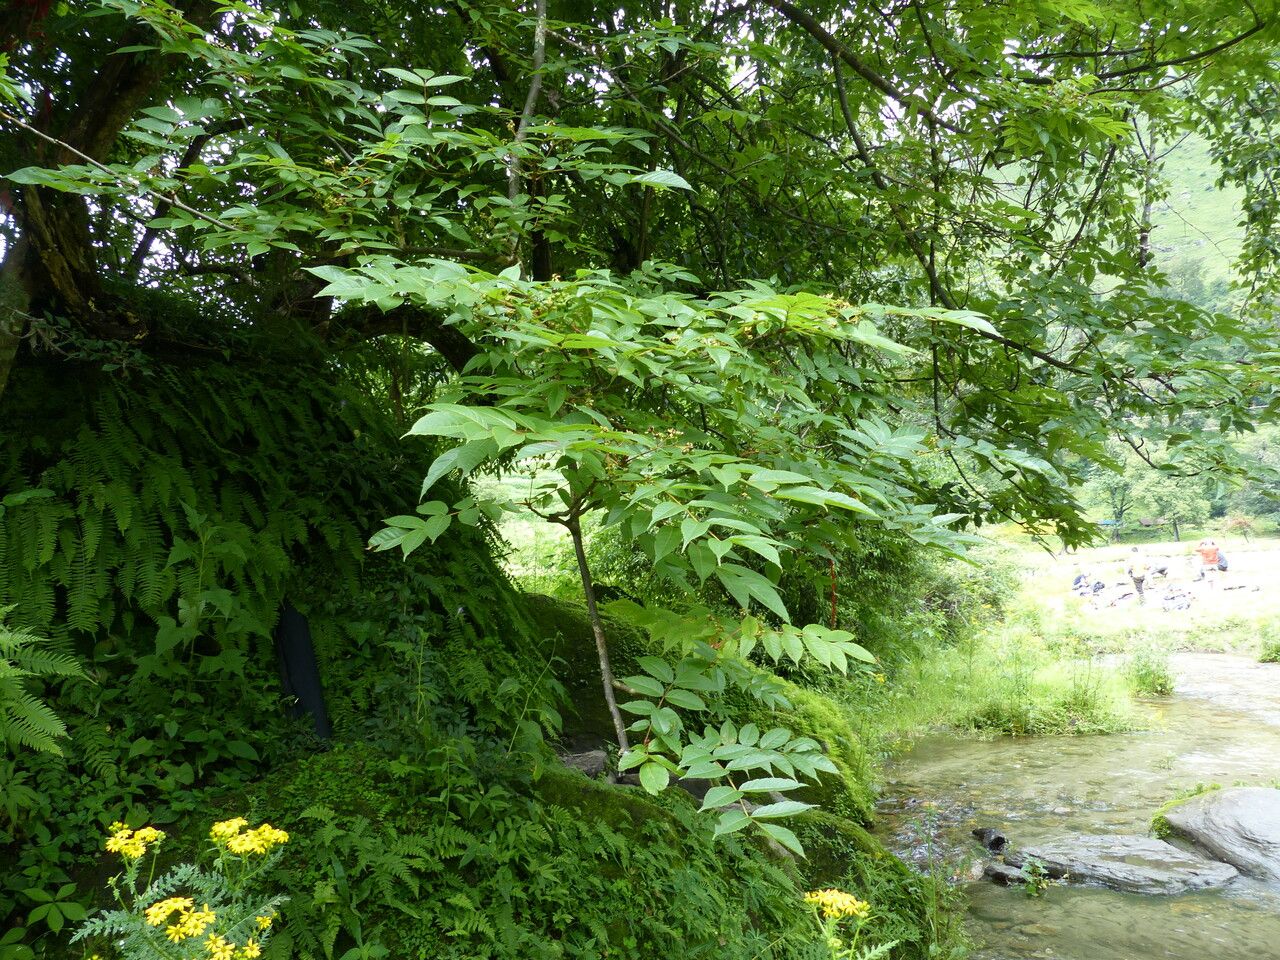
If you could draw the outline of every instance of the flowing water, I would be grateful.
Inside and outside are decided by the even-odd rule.
[[[1178,679],[1174,696],[1141,706],[1144,731],[1095,737],[976,740],[938,734],[921,740],[892,767],[880,818],[890,846],[925,866],[941,864],[971,878],[983,853],[969,833],[976,826],[998,826],[1016,846],[1072,834],[1147,834],[1150,816],[1176,793],[1200,783],[1269,785],[1280,778],[1280,667],[1226,654],[1177,654],[1171,663]],[[971,902],[969,927],[982,960],[1157,960],[1280,960],[1280,888],[1242,879],[1219,889],[1174,896],[1144,896],[1079,885],[1053,886],[1040,899],[982,880],[967,879],[965,888]]]

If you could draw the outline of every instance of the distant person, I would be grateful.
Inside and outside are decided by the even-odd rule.
[[[1145,582],[1152,572],[1150,563],[1136,546],[1131,549],[1131,556],[1126,571],[1133,583],[1140,603],[1145,605]]]
[[[1194,553],[1199,563],[1200,574],[1199,579],[1205,580],[1211,587],[1219,570],[1219,565],[1222,559],[1221,551],[1214,540],[1209,537],[1201,540],[1195,549]]]

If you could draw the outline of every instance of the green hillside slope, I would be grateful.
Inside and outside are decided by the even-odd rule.
[[[1233,275],[1232,265],[1240,250],[1243,231],[1240,225],[1242,192],[1238,189],[1220,189],[1217,185],[1218,172],[1205,141],[1193,135],[1173,148],[1164,160],[1163,173],[1168,186],[1168,197],[1153,209],[1152,247],[1158,264],[1169,276],[1180,277],[1195,273],[1197,263],[1202,267],[1201,277],[1206,286],[1216,280],[1230,280]]]

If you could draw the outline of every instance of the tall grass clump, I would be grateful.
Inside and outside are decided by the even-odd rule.
[[[1170,667],[1168,651],[1153,644],[1137,648],[1127,660],[1124,670],[1125,678],[1132,692],[1140,696],[1170,696],[1174,690],[1174,678]]]

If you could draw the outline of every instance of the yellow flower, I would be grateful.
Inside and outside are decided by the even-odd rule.
[[[108,852],[121,852],[122,848],[130,839],[133,831],[118,822],[112,824],[112,834],[106,842],[106,848]]]
[[[200,910],[196,911],[184,909],[177,922],[166,928],[166,935],[169,940],[176,943],[184,939],[199,937],[216,918],[216,914],[209,908],[208,904],[204,904]]]
[[[239,817],[214,824],[210,832],[210,836],[216,844],[239,856],[254,854],[265,854],[276,846],[288,842],[288,833],[265,823],[253,830],[245,830],[249,823],[244,818]]]
[[[235,944],[220,936],[211,934],[205,941],[205,947],[210,960],[234,960]]]
[[[855,917],[860,920],[865,920],[870,914],[871,908],[870,904],[835,888],[805,893],[804,901],[817,907],[829,919],[837,919],[847,917]]]
[[[134,832],[121,823],[117,822],[111,826],[113,833],[106,842],[106,849],[110,852],[117,853],[128,859],[138,859],[146,853],[148,845],[162,840],[166,836],[164,832],[152,827],[144,827]]]
[[[241,950],[239,955],[242,960],[253,960],[261,956],[261,949],[256,939],[251,938],[245,944]]]
[[[873,675],[873,678],[877,684],[885,684],[887,680],[886,674],[882,673],[877,673]]]
[[[236,855],[265,854],[275,847],[288,842],[289,836],[287,832],[273,827],[269,824],[264,824],[254,830],[236,834],[226,839],[225,843],[227,850]]]
[[[256,917],[256,921],[259,929],[265,930],[270,928],[274,920],[274,914],[269,915],[261,915]]]
[[[193,905],[192,899],[187,897],[173,897],[156,902],[145,910],[146,923],[151,926],[158,926],[165,922],[174,911],[188,911]]]
[[[210,831],[210,837],[216,841],[221,840],[225,841],[238,834],[247,824],[247,820],[242,817],[232,819],[216,823],[212,827]]]

